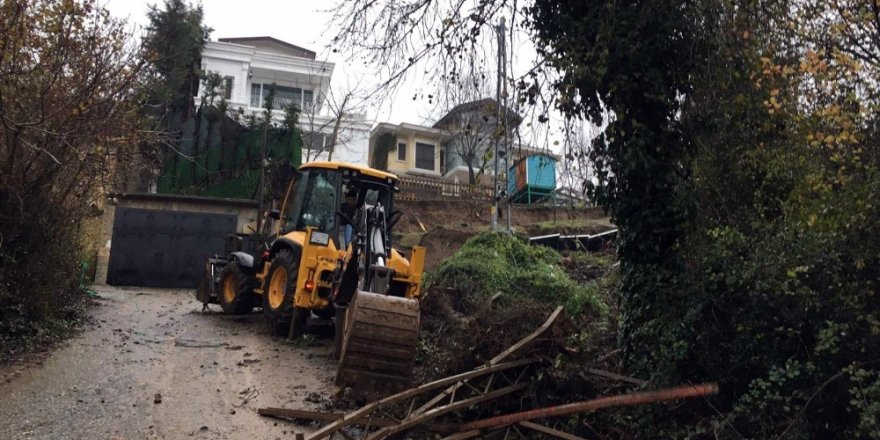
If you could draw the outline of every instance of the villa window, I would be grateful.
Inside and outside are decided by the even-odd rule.
[[[314,104],[313,91],[308,89],[303,89],[302,94],[302,106],[299,108],[306,110],[311,109]]]
[[[400,161],[406,161],[406,150],[407,144],[405,143],[398,143],[397,150],[397,160]]]
[[[416,155],[415,168],[433,171],[435,170],[435,146],[430,144],[416,143]]]

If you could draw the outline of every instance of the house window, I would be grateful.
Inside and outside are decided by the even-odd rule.
[[[397,160],[400,161],[406,161],[406,148],[407,144],[405,143],[398,143],[397,150]]]
[[[273,102],[273,109],[282,109],[292,103],[297,105],[298,109],[305,109],[310,108],[313,104],[313,90],[275,85],[275,94]],[[265,104],[265,100],[273,84],[257,83],[252,84],[250,105],[253,107],[261,107]]]
[[[225,76],[224,79],[224,98],[228,100],[230,100],[232,95],[232,91],[234,80],[235,79],[231,76]]]
[[[281,86],[276,86],[276,90],[273,109],[282,109],[288,107],[291,103],[296,105],[300,110],[302,107],[302,89],[298,88]]]
[[[421,169],[435,171],[435,146],[430,144],[416,143],[416,158],[415,167]]]
[[[251,97],[250,107],[261,107],[263,103],[262,100],[262,94],[261,90],[262,88],[262,84],[256,83],[252,84]]]

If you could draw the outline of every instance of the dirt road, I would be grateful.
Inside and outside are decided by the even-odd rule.
[[[221,315],[217,306],[212,306],[213,312],[201,313],[201,305],[187,291],[103,287],[98,289],[100,304],[93,309],[95,325],[65,343],[45,359],[42,365],[16,366],[0,371],[6,379],[0,386],[0,439],[186,439],[293,438],[294,431],[305,429],[286,422],[260,417],[255,410],[262,406],[317,407],[316,401],[330,396],[335,365],[330,357],[331,343],[327,339],[295,345],[269,336],[259,312],[240,317]]]

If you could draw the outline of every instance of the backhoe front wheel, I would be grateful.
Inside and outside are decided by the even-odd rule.
[[[263,310],[270,333],[281,336],[288,336],[291,329],[291,320],[294,320],[292,337],[299,337],[303,332],[308,312],[307,310],[294,310],[294,297],[296,289],[299,264],[299,255],[293,251],[284,249],[277,252],[272,260],[263,296]]]
[[[252,270],[241,266],[237,261],[231,261],[225,266],[221,280],[221,285],[219,298],[219,302],[224,313],[236,315],[250,313],[255,305],[255,297],[253,292],[255,281]]]

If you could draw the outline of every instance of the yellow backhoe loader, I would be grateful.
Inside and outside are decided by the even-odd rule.
[[[401,214],[393,208],[394,195],[398,190],[398,178],[392,174],[361,166],[336,162],[313,162],[302,165],[291,197],[289,215],[275,215],[285,226],[250,253],[234,249],[225,257],[213,258],[208,264],[208,276],[199,294],[204,302],[218,301],[226,313],[246,313],[260,304],[271,332],[292,337],[301,336],[311,315],[335,319],[336,341],[335,351],[339,359],[336,384],[366,395],[387,394],[410,386],[419,324],[419,297],[426,249],[414,246],[408,259],[391,245],[391,231]]]

